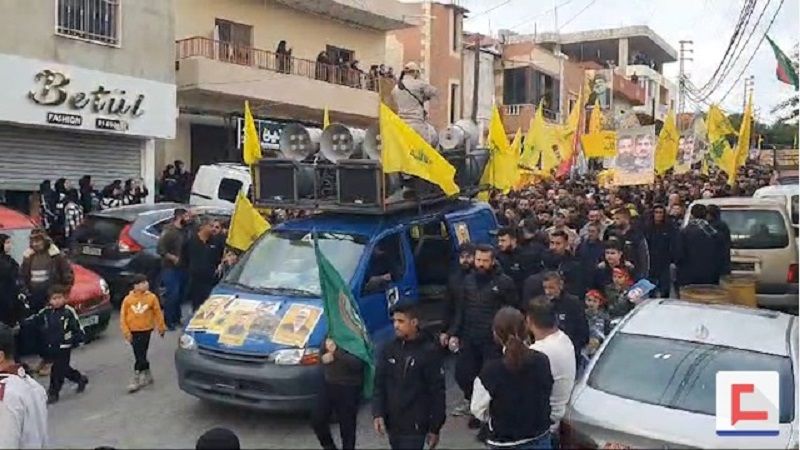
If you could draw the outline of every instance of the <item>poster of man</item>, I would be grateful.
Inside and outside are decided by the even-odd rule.
[[[218,311],[224,309],[225,305],[233,301],[236,298],[232,296],[213,296],[204,302],[192,318],[186,329],[195,331],[200,330],[205,330],[210,324],[212,322]]]
[[[612,80],[612,72],[609,70],[585,70],[585,82],[589,90],[589,94],[587,98],[586,105],[594,105],[596,99],[599,100],[601,107],[608,108],[611,102],[611,93],[612,85],[610,80]]]
[[[255,310],[255,317],[249,329],[249,336],[255,338],[267,338],[271,337],[277,328],[280,321],[278,314],[281,302],[266,301],[260,303]]]
[[[655,131],[653,126],[621,130],[618,130],[617,139],[617,157],[615,163],[614,184],[619,186],[649,184],[654,182],[654,163]]]
[[[675,172],[679,174],[688,172],[693,161],[694,145],[694,136],[690,133],[683,133],[679,139],[679,144],[675,167]]]
[[[322,314],[322,309],[318,307],[301,304],[293,304],[284,315],[277,328],[273,336],[272,341],[279,344],[299,347],[303,347],[307,342],[310,335],[315,328]]]
[[[250,326],[255,318],[255,311],[260,302],[256,300],[237,299],[231,306],[227,308],[228,313],[221,327],[219,342],[226,345],[239,346],[243,344],[249,331]]]

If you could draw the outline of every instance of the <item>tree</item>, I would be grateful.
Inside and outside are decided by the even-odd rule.
[[[777,104],[771,109],[771,113],[777,114],[779,123],[797,124],[800,113],[800,100],[798,97],[798,92],[796,89],[790,96]],[[798,60],[798,46],[796,43],[790,57],[793,65],[797,72],[799,63]]]

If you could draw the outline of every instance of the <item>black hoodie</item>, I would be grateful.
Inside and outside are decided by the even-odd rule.
[[[440,349],[436,346],[431,336],[421,333],[415,339],[406,341],[397,337],[385,345],[377,361],[372,408],[374,418],[384,418],[387,431],[395,435],[424,435],[428,433],[438,434],[446,419],[445,408],[446,389]]]
[[[456,314],[448,334],[477,343],[492,342],[493,338],[492,329],[492,322],[497,311],[504,306],[520,307],[517,290],[512,278],[502,273],[501,268],[495,267],[490,273],[482,273],[476,270],[472,271],[464,278],[462,300],[456,304]]]

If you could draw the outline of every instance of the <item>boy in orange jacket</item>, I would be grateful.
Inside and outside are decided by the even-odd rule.
[[[157,296],[149,291],[149,283],[147,277],[143,275],[136,275],[133,279],[133,288],[123,301],[121,307],[120,324],[124,339],[132,345],[135,359],[134,374],[128,389],[129,393],[135,392],[142,387],[154,383],[150,370],[147,355],[151,333],[157,327],[159,333],[163,339],[166,329],[164,318]]]

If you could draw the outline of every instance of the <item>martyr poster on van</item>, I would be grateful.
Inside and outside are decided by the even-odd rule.
[[[239,346],[243,345],[249,333],[250,327],[256,316],[256,309],[260,302],[256,300],[251,300],[237,299],[228,309],[228,313],[223,323],[218,342],[221,344],[232,346]]]
[[[284,315],[277,328],[273,336],[272,341],[279,344],[298,347],[304,347],[317,324],[323,312],[322,308],[314,306],[302,304],[292,304]]]
[[[221,326],[224,321],[223,312],[236,301],[236,297],[231,295],[229,296],[212,296],[204,302],[193,316],[186,329],[189,331],[207,331],[218,318],[222,319],[219,324]]]
[[[655,134],[654,126],[617,130],[617,147],[618,151],[615,163],[614,184],[618,186],[651,184],[655,181],[654,168]]]

